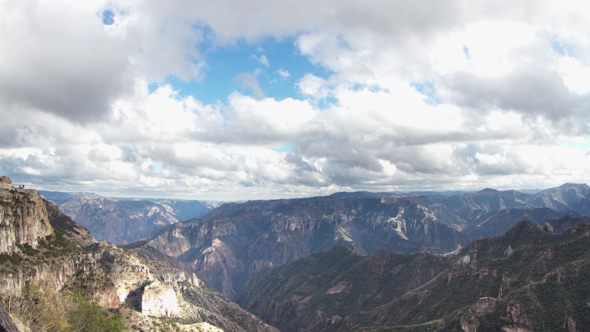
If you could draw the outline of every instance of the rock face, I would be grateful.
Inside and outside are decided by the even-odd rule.
[[[141,307],[143,314],[158,317],[163,317],[180,316],[180,309],[177,300],[175,291],[171,285],[164,284],[158,281],[156,281],[145,287],[142,298]]]
[[[38,240],[47,236],[53,233],[53,229],[49,222],[45,205],[36,191],[30,190],[13,188],[10,184],[10,180],[4,177],[3,182],[3,188],[0,188],[0,253],[13,253],[22,251],[20,246],[27,245],[34,249],[38,246]],[[10,188],[6,188],[7,183]]]
[[[448,252],[469,244],[469,238],[455,229],[439,223],[431,211],[408,200],[369,197],[342,199],[331,197],[318,197],[306,199],[266,201],[256,201],[239,204],[226,204],[200,219],[176,224],[152,236],[147,243],[151,246],[191,264],[197,273],[203,275],[212,286],[231,298],[237,289],[246,279],[267,266],[280,265],[315,252],[326,251],[337,245],[342,244],[361,254],[371,253],[383,248],[409,253],[424,250],[441,253]]]
[[[29,259],[25,259],[20,265],[9,270],[3,269],[0,272],[0,276],[3,280],[0,291],[4,293],[19,296],[26,283],[32,281],[38,281],[43,282],[44,286],[55,291],[66,289],[77,290],[81,288],[86,289],[88,293],[98,299],[98,303],[107,308],[114,308],[120,306],[120,301],[112,284],[93,256],[82,253],[76,253],[66,257],[61,257],[46,263],[42,263]]]

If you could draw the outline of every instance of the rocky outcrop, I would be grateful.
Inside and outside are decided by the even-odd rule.
[[[142,298],[141,308],[143,314],[158,317],[163,317],[180,316],[180,309],[178,305],[176,294],[173,287],[170,285],[156,281],[145,287]]]
[[[14,253],[22,251],[20,246],[27,245],[34,249],[38,246],[38,240],[52,234],[53,230],[48,219],[45,205],[38,193],[34,190],[12,188],[9,183],[10,189],[4,188],[0,188],[0,253]]]
[[[482,316],[487,315],[493,313],[496,309],[497,304],[498,306],[498,299],[490,297],[484,297],[479,299],[476,305],[473,310],[474,310],[474,313],[478,316]]]
[[[67,290],[76,291],[83,289],[99,303],[103,308],[116,308],[121,304],[114,288],[107,276],[96,266],[96,262],[90,257],[75,257],[71,259],[64,258],[55,261],[50,264],[44,264],[32,267],[28,266],[16,272],[8,273],[2,273],[1,276],[4,282],[0,292],[7,293],[16,296],[21,296],[21,292],[27,283],[33,281],[40,282],[44,287],[53,291]]]
[[[73,254],[75,255],[63,256],[48,262],[41,262],[30,260],[26,260],[18,269],[10,270],[0,270],[0,277],[3,281],[0,287],[0,292],[19,297],[27,282],[37,281],[42,283],[47,288],[56,291],[64,289],[78,290],[83,288],[91,295],[96,298],[99,304],[106,308],[114,308],[119,306],[121,302],[117,296],[115,288],[110,280],[99,266],[98,261],[102,258],[98,255],[88,254]]]
[[[162,330],[161,323],[166,318],[176,319],[180,316],[190,324],[170,326],[170,330],[177,329],[195,331],[214,331],[218,329],[229,332],[262,331],[276,331],[220,294],[208,287],[201,287],[202,283],[195,274],[189,271],[185,264],[148,246],[130,249],[116,246],[103,241],[86,248],[92,255],[98,258],[97,262],[101,269],[105,271],[113,283],[120,301],[125,303],[127,308],[133,308],[126,315],[131,316],[130,325],[136,325],[147,331]]]
[[[97,263],[101,257],[85,252],[80,245],[95,242],[89,233],[83,234],[82,230],[69,219],[67,226],[72,232],[76,232],[81,241],[79,246],[68,241],[61,232],[55,232],[48,213],[46,204],[35,190],[28,190],[10,187],[12,189],[0,189],[0,253],[4,253],[0,270],[0,292],[14,296],[20,296],[22,290],[27,282],[36,281],[43,283],[44,287],[56,291],[63,289],[77,290],[83,288],[87,290],[103,306],[108,308],[117,307],[120,303],[112,284]],[[52,213],[59,215],[58,211]],[[70,230],[64,230],[67,234]]]

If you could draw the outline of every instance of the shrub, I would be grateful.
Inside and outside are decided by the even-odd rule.
[[[46,332],[120,332],[125,328],[119,313],[109,317],[106,311],[95,302],[93,298],[87,295],[83,291],[72,293],[56,292],[47,287],[43,288],[40,282],[30,282],[23,293],[24,296],[16,300],[10,308],[10,313],[33,331]]]

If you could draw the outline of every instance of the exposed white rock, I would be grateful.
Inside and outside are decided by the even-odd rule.
[[[14,188],[8,183],[9,179],[1,182],[11,188],[9,189],[0,188],[0,253],[12,253],[21,251],[17,245],[29,244],[33,249],[37,247],[39,238],[43,238],[53,233],[53,229],[49,222],[45,205],[39,195],[35,190],[21,189]]]
[[[464,256],[456,262],[459,264],[462,265],[468,265],[471,261],[471,257],[469,255],[465,255],[467,256]]]
[[[172,286],[167,284],[164,284],[158,281],[156,281],[145,287],[142,299],[142,314],[157,317],[165,317],[180,316],[180,309],[178,305],[176,294]]]
[[[514,252],[514,251],[511,246],[508,246],[506,250],[504,252],[504,256],[506,257],[510,257]]]
[[[149,267],[141,263],[137,257],[131,256],[124,256],[125,259],[119,259],[117,264],[111,272],[111,279],[117,291],[120,301],[124,303],[129,293],[136,290],[146,281],[152,281],[155,279],[150,272]]]

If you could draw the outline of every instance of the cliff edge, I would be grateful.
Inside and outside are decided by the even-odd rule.
[[[27,245],[34,249],[39,245],[38,240],[52,234],[53,229],[48,219],[45,204],[37,192],[33,190],[12,187],[11,181],[8,177],[4,176],[0,179],[0,253],[14,253],[21,252],[23,246]]]

